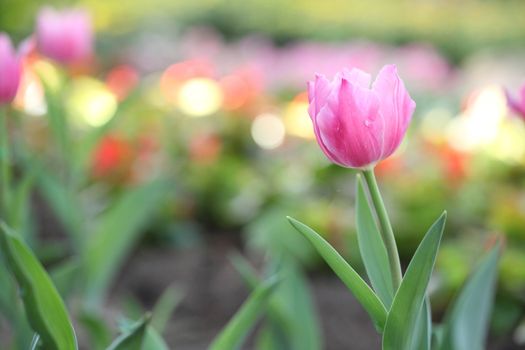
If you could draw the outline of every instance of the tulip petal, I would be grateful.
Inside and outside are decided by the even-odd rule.
[[[377,136],[382,134],[383,127],[381,118],[377,118],[379,107],[379,99],[371,90],[356,86],[343,77],[338,83],[340,87],[334,89],[328,98],[327,106],[323,107],[316,120],[318,139],[328,157],[342,166],[358,168],[365,167],[375,163],[381,155],[381,139]]]
[[[342,76],[353,84],[359,86],[363,88],[369,88],[370,86],[371,78],[370,74],[367,73],[357,68],[352,68],[351,70],[347,69],[343,70]]]
[[[37,20],[37,45],[41,53],[57,61],[64,63],[69,63],[86,58],[91,54],[93,37],[89,14],[81,10],[72,9],[59,12],[49,7],[44,7],[39,13]]]
[[[385,125],[381,159],[385,158],[392,154],[397,148],[401,142],[407,129],[415,107],[415,103],[411,98],[406,90],[403,82],[399,77],[397,73],[397,69],[395,65],[386,65],[379,73],[371,89],[380,97],[380,115],[384,120]]]
[[[0,33],[0,104],[4,103],[8,103],[12,101],[16,95],[20,81],[21,69],[20,61],[12,45],[11,41],[7,35],[3,33]]]
[[[314,125],[314,133],[321,149],[326,156],[333,162],[344,167],[348,167],[348,165],[344,163],[344,159],[338,156],[339,153],[336,153],[338,144],[334,144],[331,140],[335,137],[336,139],[342,136],[340,132],[342,130],[338,118],[328,106],[324,106],[315,118]],[[324,145],[326,141],[327,145]]]
[[[316,74],[315,82],[309,82],[308,86],[309,90],[309,98],[310,102],[309,111],[310,116],[312,117],[317,114],[326,103],[326,100],[332,88],[333,83],[330,82],[325,76],[320,74]]]

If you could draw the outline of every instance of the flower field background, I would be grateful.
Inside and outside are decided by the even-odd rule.
[[[406,267],[429,225],[446,207],[449,218],[429,289],[435,314],[440,317],[479,259],[498,238],[503,242],[496,296],[490,327],[490,350],[521,349],[525,344],[525,118],[508,104],[509,97],[518,99],[525,80],[525,3],[518,1],[368,1],[178,1],[158,0],[125,2],[86,0],[67,4],[85,8],[93,22],[95,45],[91,54],[73,64],[64,65],[32,50],[24,57],[20,87],[7,114],[13,186],[10,224],[17,229],[45,267],[70,307],[81,349],[99,349],[118,333],[117,320],[136,320],[148,309],[171,349],[205,349],[254,287],[249,279],[284,266],[292,277],[279,286],[271,310],[287,321],[286,339],[299,349],[302,336],[310,349],[379,348],[372,323],[307,242],[285,220],[289,214],[317,229],[353,265],[364,271],[357,245],[355,211],[355,173],[332,164],[319,152],[308,111],[307,83],[317,72],[331,77],[346,66],[377,74],[384,64],[394,63],[417,105],[407,137],[393,156],[379,163],[376,171],[395,230],[402,266]],[[29,0],[0,0],[0,31],[8,33],[17,46],[32,34],[41,2]],[[0,348],[25,344],[9,325],[8,290],[0,298]],[[266,323],[247,340],[247,349],[273,349]],[[7,269],[0,267],[0,282],[8,284]],[[294,322],[298,312],[303,322]]]

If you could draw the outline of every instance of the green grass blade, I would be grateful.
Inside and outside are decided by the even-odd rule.
[[[400,286],[396,294],[386,322],[383,337],[383,350],[409,350],[412,344],[416,331],[416,325],[422,307],[425,300],[427,287],[432,273],[446,220],[446,213],[443,213],[427,232],[416,251],[410,263]]]
[[[281,261],[276,271],[283,279],[269,301],[267,308],[267,326],[264,333],[259,337],[259,341],[275,348],[310,350],[317,350],[322,348],[322,338],[308,283],[301,269],[296,263],[288,261]],[[231,255],[230,260],[245,282],[253,290],[262,283],[257,273],[244,257],[237,253]]]
[[[151,217],[155,209],[161,204],[167,189],[167,184],[163,182],[154,182],[126,192],[103,216],[88,241],[83,253],[86,273],[85,284],[86,300],[91,307],[96,307],[103,298],[114,276],[117,272],[122,262],[134,246],[145,225]]]
[[[230,261],[239,274],[240,274],[243,281],[251,291],[255,290],[264,282],[257,273],[257,272],[243,256],[238,253],[234,253],[230,255]],[[266,313],[269,323],[279,328],[280,333],[290,333],[290,327],[289,320],[280,304],[274,295],[268,302]],[[267,333],[271,333],[269,329]]]
[[[2,248],[8,258],[9,264],[14,273],[17,281],[23,291],[21,294],[24,304],[27,317],[32,329],[39,334],[43,349],[66,350],[78,349],[75,333],[64,303],[46,271],[25,243],[2,222],[0,237]]]
[[[482,350],[486,348],[484,344],[486,340],[495,291],[500,247],[496,245],[483,259],[479,266],[471,276],[460,293],[446,318],[444,340],[442,344],[441,350]]]
[[[394,291],[391,272],[386,248],[382,239],[364,190],[363,184],[360,176],[358,174],[357,178],[356,217],[358,242],[359,248],[364,265],[373,288],[387,309],[390,309],[394,295]]]
[[[288,219],[292,225],[296,229],[307,238],[326,262],[349,289],[369,314],[377,327],[382,330],[386,320],[387,312],[382,302],[374,292],[368,285],[359,275],[341,256],[329,243],[313,230],[304,224],[288,216]]]
[[[271,295],[278,283],[278,279],[274,276],[263,283],[251,294],[238,311],[219,334],[210,346],[208,350],[232,350],[238,348],[250,330],[254,325],[264,311]]]
[[[150,326],[147,329],[146,337],[144,341],[142,350],[169,350],[169,348],[165,341],[160,334],[154,327]]]
[[[148,326],[151,316],[147,315],[133,325],[129,331],[119,336],[106,350],[143,350],[143,346],[147,334]]]
[[[184,295],[182,291],[174,286],[170,284],[165,290],[160,297],[156,303],[153,309],[152,314],[151,327],[153,328],[160,334],[164,333],[165,328],[171,317],[175,309],[179,304],[182,300]]]
[[[106,349],[107,345],[111,342],[112,336],[110,327],[106,323],[106,321],[101,315],[84,311],[79,315],[78,320],[79,323],[82,327],[85,334],[85,338],[88,341],[90,350],[99,350]]]
[[[35,169],[38,188],[54,213],[63,225],[67,233],[72,236],[77,249],[79,250],[85,236],[83,229],[84,225],[82,215],[80,211],[80,206],[77,200],[67,188],[56,176],[46,170],[43,165],[32,159],[31,161],[36,162]]]

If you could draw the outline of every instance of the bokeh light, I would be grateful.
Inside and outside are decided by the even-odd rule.
[[[489,86],[482,89],[469,100],[465,111],[458,117],[450,121],[448,128],[448,139],[451,145],[455,148],[462,151],[472,151],[491,144],[497,137],[502,123],[507,114],[507,102],[503,90],[497,86]]]
[[[15,107],[31,116],[43,116],[47,111],[47,106],[41,81],[34,71],[27,65],[25,64],[18,92],[14,102]]]
[[[66,97],[68,114],[79,125],[98,127],[104,125],[114,116],[117,108],[117,100],[114,94],[109,90],[105,84],[95,79],[87,77],[81,77],[72,82]]]
[[[252,123],[251,132],[252,137],[256,144],[262,148],[270,150],[279,147],[283,143],[285,136],[285,127],[280,117],[274,114],[269,113],[265,113],[257,116]]]
[[[199,117],[210,115],[218,111],[221,106],[223,99],[222,91],[218,83],[212,79],[204,78],[197,78],[193,79],[190,79],[181,86],[177,98],[178,106],[182,112],[190,116]]]
[[[286,107],[284,114],[284,118],[287,131],[292,135],[304,138],[311,139],[315,137],[313,130],[312,122],[308,113],[308,104],[306,92],[295,97]]]

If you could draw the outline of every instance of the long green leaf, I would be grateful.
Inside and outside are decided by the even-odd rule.
[[[258,275],[256,271],[244,257],[237,253],[235,253],[230,256],[230,260],[234,267],[241,276],[244,282],[250,289],[252,291],[256,290],[263,282],[263,281]],[[279,329],[285,332],[289,332],[289,325],[287,317],[275,298],[271,298],[268,303],[267,308],[267,317],[271,323],[277,325]]]
[[[322,337],[307,282],[300,268],[294,263],[288,261],[281,264],[278,270],[283,279],[267,306],[267,320],[269,324],[265,331],[259,338],[262,343],[275,348],[310,350],[316,350],[321,349]],[[230,259],[236,269],[241,275],[246,284],[253,290],[262,283],[259,277],[248,261],[239,254],[232,254]]]
[[[104,214],[87,243],[84,253],[86,276],[86,296],[88,303],[92,306],[98,305],[103,298],[113,277],[118,270],[122,262],[133,247],[148,220],[155,209],[160,205],[168,187],[165,182],[154,182],[126,192],[113,207]]]
[[[296,229],[307,238],[326,262],[349,289],[369,314],[377,327],[382,330],[386,322],[387,312],[382,302],[368,285],[359,275],[341,256],[331,245],[312,229],[295,219],[288,217],[288,219],[294,228]]]
[[[322,338],[316,312],[314,308],[309,286],[306,279],[299,266],[286,266],[283,272],[284,280],[276,292],[276,298],[280,303],[282,309],[287,311],[290,334],[292,349],[313,350],[318,350],[322,348]]]
[[[432,325],[431,313],[430,304],[429,298],[427,297],[421,309],[417,319],[414,333],[415,335],[412,342],[411,350],[430,350],[431,343]]]
[[[169,348],[165,341],[159,333],[154,327],[150,326],[149,326],[147,330],[146,337],[144,341],[142,350],[169,350]]]
[[[10,224],[16,229],[22,230],[22,226],[27,223],[28,218],[30,211],[29,209],[31,196],[30,196],[36,179],[36,175],[34,167],[27,172],[25,172],[20,182],[15,187],[13,192],[12,203],[11,218],[12,222]],[[24,238],[28,239],[27,236]]]
[[[9,261],[10,266],[14,273],[18,283],[23,291],[21,294],[25,307],[26,314],[29,322],[34,331],[40,335],[43,349],[66,350],[77,349],[77,343],[75,334],[65,306],[50,278],[43,267],[24,242],[13,233],[4,223],[0,223],[2,247]]]
[[[80,263],[77,258],[73,258],[62,263],[50,271],[50,276],[55,286],[59,292],[61,296],[65,299],[72,293],[76,286],[79,278],[80,267]]]
[[[358,174],[357,179],[356,215],[358,243],[361,256],[369,278],[373,288],[387,309],[390,309],[394,295],[391,272],[386,248],[382,239],[364,190],[363,184],[360,176]]]
[[[238,311],[218,335],[209,347],[210,350],[232,350],[238,348],[248,333],[253,327],[263,312],[273,291],[278,283],[278,279],[274,276],[266,281],[251,294]]]
[[[44,169],[43,165],[37,163],[36,167],[37,181],[39,189],[56,216],[64,227],[67,233],[72,236],[77,247],[82,244],[85,235],[83,230],[84,226],[79,204],[77,200],[72,193],[56,176]],[[38,162],[38,160],[31,159],[32,162]]]
[[[147,315],[133,325],[129,331],[123,334],[116,339],[106,350],[143,350],[143,346],[147,334],[148,326],[151,316]]]
[[[481,350],[486,348],[485,344],[489,324],[495,290],[500,246],[496,245],[484,258],[478,267],[467,282],[459,295],[446,319],[444,334],[444,340],[442,344],[441,350]]]
[[[383,350],[409,350],[411,346],[417,330],[416,323],[420,314],[426,295],[426,291],[428,286],[435,262],[446,220],[446,213],[443,213],[426,234],[416,251],[410,263],[400,286],[396,294],[386,322],[383,337]]]
[[[182,300],[183,294],[181,290],[170,284],[165,290],[160,297],[156,303],[153,309],[152,315],[151,326],[160,334],[162,334],[173,312]]]

